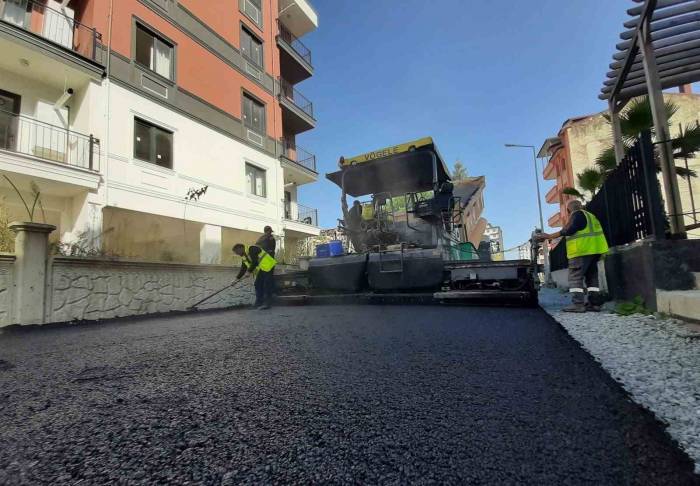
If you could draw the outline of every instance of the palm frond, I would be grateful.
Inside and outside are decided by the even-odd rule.
[[[628,106],[620,115],[620,124],[623,137],[626,145],[632,145],[640,133],[646,130],[654,131],[654,125],[650,102],[648,96],[644,96],[633,100]],[[669,120],[678,111],[678,107],[672,100],[665,100],[665,109]]]
[[[672,145],[675,158],[681,159],[686,158],[693,158],[698,151],[700,151],[700,125],[687,125],[679,137],[673,140]]]
[[[562,194],[573,196],[580,199],[584,199],[584,195],[576,189],[572,187],[567,187],[561,190]]]
[[[598,155],[599,156],[595,159],[595,163],[601,173],[607,174],[613,170],[617,167],[617,163],[614,146],[610,146]]]
[[[591,193],[591,196],[595,194],[602,184],[604,180],[604,175],[600,172],[594,168],[587,168],[577,175],[577,180],[580,187],[584,190]]]
[[[680,166],[675,166],[675,172],[679,177],[686,178],[695,178],[697,177],[697,173],[695,170],[691,169]]]

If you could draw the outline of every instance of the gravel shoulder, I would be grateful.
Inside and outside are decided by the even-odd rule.
[[[311,306],[280,308],[267,312],[244,310],[213,312],[0,334],[0,484],[358,484],[510,484],[683,485],[698,484],[691,460],[677,448],[652,414],[630,400],[628,394],[541,309],[519,309],[422,306]]]
[[[668,425],[668,431],[695,462],[695,471],[700,474],[700,326],[692,325],[673,319],[660,319],[653,316],[622,316],[607,312],[596,314],[570,314],[561,312],[561,308],[569,302],[568,295],[552,289],[544,289],[540,294],[540,302],[543,308],[563,326],[630,394],[635,401],[652,412],[663,422]]]

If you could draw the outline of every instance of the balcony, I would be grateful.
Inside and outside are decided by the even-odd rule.
[[[96,191],[100,179],[99,171],[100,167],[100,141],[91,135],[84,135],[65,128],[49,124],[33,118],[0,110],[0,171],[5,171],[33,178],[39,178],[56,182],[61,182]]]
[[[316,123],[313,114],[313,104],[296,89],[293,85],[283,78],[278,78],[279,91],[278,98],[282,107],[282,119],[285,132],[295,135],[314,128]]]
[[[554,228],[561,227],[562,225],[562,220],[561,215],[559,211],[557,211],[557,212],[549,217],[548,222],[549,227]]]
[[[294,238],[302,238],[310,236],[318,236],[320,232],[318,225],[318,213],[317,209],[312,208],[297,204],[290,201],[285,201],[285,207],[284,222],[285,234]]]
[[[546,198],[546,202],[552,204],[559,204],[560,200],[559,201],[560,192],[557,185],[555,185],[547,192],[545,198]]]
[[[318,177],[316,165],[316,157],[312,154],[304,149],[289,141],[281,139],[282,149],[282,154],[280,157],[284,171],[284,180],[285,184],[290,184],[300,185],[316,181]]]
[[[295,37],[300,37],[314,30],[318,27],[318,15],[308,0],[279,0],[279,19],[289,30]]]
[[[292,84],[298,83],[308,78],[313,75],[313,70],[311,58],[311,51],[278,20],[279,33],[276,38],[280,51],[280,66],[282,76]]]
[[[34,0],[22,0],[18,1],[6,1],[0,7],[0,52],[4,53],[0,65],[11,71],[34,71],[36,76],[41,79],[48,77],[50,81],[59,76],[62,82],[70,81],[78,75],[87,75],[95,79],[101,79],[104,69],[103,55],[100,33],[93,28],[75,20],[76,12],[71,8],[67,7],[57,10],[47,7],[45,3]]]

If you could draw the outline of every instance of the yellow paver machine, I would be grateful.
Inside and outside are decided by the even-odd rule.
[[[538,287],[537,244],[533,237],[531,245],[533,254],[530,260],[491,261],[489,253],[480,252],[463,237],[463,210],[467,203],[455,190],[448,170],[431,137],[388,147],[351,157],[340,157],[339,170],[325,176],[341,188],[341,204],[343,215],[337,230],[347,238],[346,251],[341,255],[311,259],[308,270],[283,274],[277,277],[282,299],[310,302],[352,297],[383,302],[394,299],[428,302],[507,302],[525,305],[536,305]],[[348,205],[348,196],[356,199],[352,205]]]

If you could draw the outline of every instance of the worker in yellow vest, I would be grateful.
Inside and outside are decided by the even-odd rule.
[[[601,300],[599,284],[598,265],[601,256],[608,252],[608,245],[601,224],[595,215],[583,209],[582,204],[579,200],[572,200],[567,203],[568,220],[566,225],[561,231],[551,234],[544,233],[540,235],[540,240],[555,239],[561,236],[566,237],[566,248],[569,265],[569,291],[572,297],[572,304],[562,310],[566,312],[573,312],[600,311]],[[585,301],[586,290],[588,294],[588,302]]]
[[[261,247],[256,245],[247,246],[238,242],[232,249],[234,253],[242,258],[242,264],[239,272],[236,278],[235,282],[241,281],[246,272],[255,275],[255,283],[254,283],[256,295],[255,307],[259,310],[269,309],[271,304],[272,296],[274,289],[274,271],[277,261]]]

